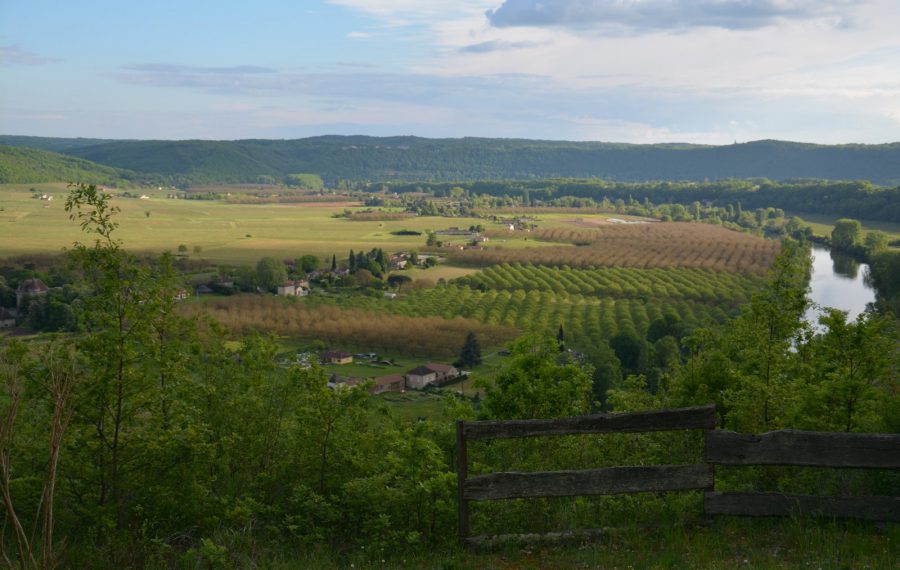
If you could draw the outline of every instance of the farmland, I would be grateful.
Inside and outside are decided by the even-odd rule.
[[[426,231],[483,224],[490,241],[485,249],[460,251],[452,248],[430,248],[449,258],[433,269],[411,268],[402,273],[423,285],[392,300],[364,291],[312,296],[309,300],[291,303],[270,297],[219,298],[185,309],[196,313],[201,307],[237,336],[249,330],[266,330],[297,341],[322,340],[331,345],[439,358],[453,358],[468,330],[477,333],[486,347],[497,347],[524,331],[549,331],[563,325],[570,340],[585,344],[604,342],[622,332],[644,338],[651,323],[669,316],[687,330],[728,319],[762,283],[761,279],[778,250],[778,243],[709,224],[687,223],[609,223],[610,214],[562,211],[530,212],[532,228],[511,231],[502,217],[494,224],[484,218],[446,218],[364,210],[350,201],[328,202],[243,204],[209,200],[174,200],[161,190],[149,191],[145,198],[115,198],[120,237],[130,250],[156,252],[186,246],[188,256],[216,264],[253,264],[265,255],[285,260],[312,253],[327,264],[333,254],[343,264],[347,252],[383,248],[389,251],[424,249]],[[2,255],[57,251],[82,237],[64,210],[65,185],[36,185],[7,185],[0,189]],[[628,221],[641,221],[625,215],[615,215]],[[56,199],[36,199],[41,193]],[[431,289],[439,281],[451,282]]]
[[[453,254],[452,258],[456,263],[486,266],[501,263],[529,263],[555,266],[588,267],[599,266],[648,268],[653,267],[688,267],[764,275],[778,251],[777,242],[763,240],[750,235],[707,224],[671,223],[609,225],[597,230],[573,230],[553,229],[537,232],[533,237],[538,240],[578,243],[581,247],[561,246],[512,250],[500,247],[481,251],[463,251]]]
[[[570,339],[591,342],[605,340],[623,331],[644,337],[651,322],[671,314],[692,327],[725,320],[729,310],[712,305],[682,301],[598,298],[559,292],[517,289],[513,291],[492,291],[482,292],[471,288],[449,285],[427,290],[413,292],[401,299],[387,300],[358,296],[341,300],[343,305],[378,313],[386,313],[411,317],[436,317],[447,319],[462,317],[486,324],[513,327],[521,331],[552,332],[562,323]],[[315,303],[334,302],[331,298],[311,300]]]
[[[188,312],[202,308],[205,312],[235,333],[263,330],[294,338],[309,340],[322,340],[336,346],[383,351],[402,351],[409,355],[451,357],[456,355],[466,333],[471,330],[483,337],[486,345],[498,345],[513,338],[516,332],[508,327],[480,324],[472,320],[451,318],[424,318],[420,315],[410,316],[399,314],[377,316],[344,303],[340,307],[288,302],[281,298],[243,295],[189,306]]]
[[[759,279],[739,276],[733,273],[689,268],[656,268],[642,269],[623,267],[612,267],[589,269],[576,269],[527,264],[502,264],[489,267],[467,278],[462,278],[457,282],[476,288],[503,290],[547,291],[593,296],[686,299],[697,301],[713,301],[731,299],[739,303],[747,300],[754,287],[759,285]]]
[[[216,201],[167,199],[164,192],[148,192],[148,199],[126,198],[115,199],[113,204],[122,210],[117,216],[119,236],[130,250],[154,252],[173,251],[182,243],[192,250],[197,246],[203,258],[218,263],[254,263],[262,257],[292,258],[306,253],[329,258],[334,254],[343,258],[350,249],[360,250],[378,247],[388,250],[421,249],[425,242],[424,236],[395,235],[391,233],[406,229],[422,232],[441,229],[451,225],[466,226],[484,221],[476,218],[445,219],[430,217],[404,217],[396,220],[374,221],[352,221],[332,216],[353,207],[345,203],[283,204],[232,204]],[[56,253],[83,238],[77,225],[69,220],[63,208],[67,189],[63,183],[37,185],[2,185],[0,192],[0,257],[28,253]],[[31,187],[54,198],[49,201],[32,198]],[[511,240],[507,247],[521,247],[521,240]]]

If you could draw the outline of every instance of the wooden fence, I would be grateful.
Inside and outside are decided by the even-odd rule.
[[[626,493],[691,490],[704,490],[704,509],[707,515],[784,516],[797,512],[872,520],[900,521],[900,497],[821,497],[764,493],[714,492],[714,465],[783,465],[848,468],[900,469],[900,435],[810,432],[787,430],[754,435],[715,430],[715,405],[698,407],[615,414],[604,414],[547,420],[457,421],[458,532],[460,540],[469,544],[484,542],[486,537],[470,537],[469,501],[521,498],[602,495]],[[468,477],[468,441],[580,434],[625,433],[681,430],[704,429],[704,463],[690,465],[628,466],[581,470],[542,472],[500,472]],[[597,529],[588,529],[574,533],[593,534]]]
[[[664,431],[693,429],[712,430],[715,425],[715,405],[698,407],[619,414],[606,414],[549,420],[530,420],[457,422],[458,530],[461,541],[473,543],[478,541],[470,539],[469,501],[517,498],[601,495],[641,492],[689,490],[713,490],[713,468],[710,464],[627,467],[615,467],[574,471],[536,472],[501,472],[468,477],[467,441],[559,435]]]
[[[773,465],[841,468],[890,469],[900,468],[900,435],[889,434],[836,433],[782,430],[759,435],[743,434],[727,431],[708,431],[705,435],[705,461],[710,464],[727,465]],[[842,518],[853,518],[884,521],[900,521],[900,497],[840,497],[810,496],[768,493],[707,492],[704,498],[704,509],[708,515],[785,516],[797,512]]]

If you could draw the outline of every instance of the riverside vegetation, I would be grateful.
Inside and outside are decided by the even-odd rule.
[[[788,427],[840,431],[900,432],[896,319],[890,298],[852,322],[839,312],[828,312],[816,330],[803,320],[809,256],[801,242],[749,247],[770,261],[744,276],[737,269],[749,235],[725,244],[721,268],[703,268],[704,248],[675,262],[644,267],[604,267],[602,262],[573,267],[520,263],[492,265],[459,281],[390,300],[363,295],[313,298],[275,313],[266,297],[222,299],[181,310],[174,297],[181,284],[171,256],[135,256],[118,239],[116,212],[107,195],[90,186],[77,186],[65,205],[87,237],[72,248],[72,286],[80,301],[71,305],[73,334],[40,336],[27,343],[5,336],[0,354],[4,390],[0,399],[0,476],[6,523],[1,543],[9,567],[274,567],[293,568],[388,564],[407,567],[562,566],[575,564],[728,567],[738,564],[778,567],[796,565],[890,567],[898,558],[896,525],[877,532],[863,523],[721,521],[706,529],[693,530],[702,517],[698,494],[508,501],[477,505],[471,514],[475,531],[489,533],[607,526],[623,528],[597,548],[578,551],[512,551],[501,555],[461,553],[455,546],[454,418],[554,418],[602,409],[620,411],[716,402],[721,426],[751,433]],[[331,390],[321,369],[276,366],[277,339],[249,328],[283,333],[319,311],[322,323],[384,319],[385,329],[317,328],[310,335],[365,335],[362,344],[393,333],[424,336],[413,324],[449,320],[453,335],[440,340],[457,352],[469,330],[496,345],[524,331],[475,400],[446,393],[436,414],[410,422],[363,386]],[[566,437],[545,441],[483,443],[469,448],[472,471],[571,469],[604,465],[696,462],[701,451],[695,434],[669,433]],[[898,473],[773,468],[717,470],[717,487],[811,493],[891,494],[900,486]],[[221,311],[261,305],[259,316],[228,321]],[[637,531],[644,522],[663,526],[660,531]]]

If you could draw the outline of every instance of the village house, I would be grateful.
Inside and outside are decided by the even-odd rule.
[[[386,375],[375,378],[374,385],[371,390],[372,395],[386,392],[402,392],[405,390],[406,380],[403,375],[394,374]]]
[[[25,279],[20,283],[16,291],[17,307],[20,307],[23,301],[27,298],[33,296],[38,296],[46,294],[50,289],[39,278]]]
[[[422,389],[436,381],[437,373],[433,370],[425,366],[419,366],[407,372],[406,377],[407,386],[412,389]]]
[[[435,363],[430,363],[416,367],[406,373],[407,387],[415,389],[421,389],[429,385],[434,384],[438,385],[447,381],[459,377],[460,373],[458,369],[450,365]]]
[[[339,375],[335,373],[330,376],[327,384],[329,388],[350,388],[361,384],[365,382],[365,378]]]
[[[429,363],[424,366],[435,372],[437,376],[436,379],[436,383],[440,384],[440,383],[457,378],[460,374],[459,370],[454,366],[440,363]]]
[[[335,364],[339,365],[350,364],[353,362],[353,354],[351,353],[336,351],[330,351],[322,354],[321,360],[325,364]]]
[[[295,281],[288,281],[277,287],[277,295],[282,296],[306,296],[310,293],[309,282],[305,280],[297,280]]]
[[[392,254],[389,260],[389,269],[394,270],[400,270],[405,269],[408,264],[408,258],[407,254],[403,253]]]
[[[11,328],[15,326],[16,322],[15,315],[8,310],[0,307],[0,328]]]

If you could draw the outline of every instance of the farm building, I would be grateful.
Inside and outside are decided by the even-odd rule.
[[[437,380],[437,372],[426,366],[419,366],[407,372],[406,379],[408,387],[414,389],[421,389]]]
[[[459,370],[450,365],[435,363],[429,363],[418,367],[411,370],[406,374],[407,384],[410,388],[419,389],[432,384],[438,384],[456,378],[460,375]]]
[[[405,388],[406,382],[404,376],[396,374],[392,374],[390,375],[386,375],[375,378],[373,387],[371,391],[373,394],[377,394],[385,392],[403,392]]]
[[[305,280],[297,280],[295,281],[288,281],[277,287],[277,295],[282,296],[305,296],[309,294],[309,282]]]
[[[17,306],[21,306],[22,301],[29,297],[43,295],[47,293],[49,289],[43,281],[37,278],[33,278],[24,280],[20,283],[16,291]]]
[[[436,382],[439,383],[457,378],[460,374],[458,369],[451,365],[436,363],[429,363],[424,366],[434,371],[437,375]]]
[[[326,364],[338,364],[336,365],[351,364],[353,361],[353,354],[351,353],[336,351],[330,351],[322,354],[321,361]]]

